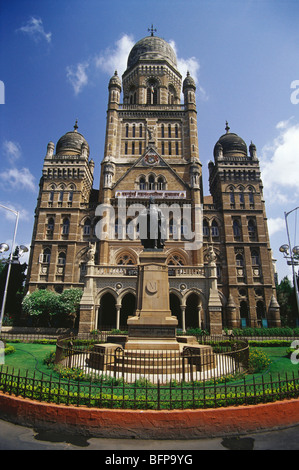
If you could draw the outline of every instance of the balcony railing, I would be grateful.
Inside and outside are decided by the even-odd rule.
[[[130,266],[130,265],[125,266],[119,265],[106,265],[104,266],[95,266],[94,273],[95,276],[101,276],[105,277],[107,276],[111,277],[128,276],[137,276],[138,272],[138,266],[134,265]],[[179,277],[204,277],[204,267],[184,266],[168,266],[168,275],[172,277],[174,276]]]

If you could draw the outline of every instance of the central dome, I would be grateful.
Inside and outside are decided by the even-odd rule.
[[[128,58],[127,67],[129,68],[136,64],[140,60],[164,60],[168,61],[170,65],[176,68],[177,66],[177,62],[176,55],[173,49],[169,43],[163,39],[156,36],[147,36],[136,43],[132,49],[130,53]]]

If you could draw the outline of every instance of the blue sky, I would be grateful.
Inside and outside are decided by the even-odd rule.
[[[209,195],[208,163],[213,157],[213,146],[223,133],[227,119],[232,132],[239,134],[248,145],[253,141],[256,145],[264,182],[264,193],[272,247],[280,279],[291,272],[278,249],[286,240],[284,213],[299,206],[299,2],[295,0],[209,0],[112,0],[2,0],[0,6],[0,79],[5,85],[5,104],[0,104],[0,204],[19,210],[20,214],[17,243],[30,245],[39,182],[48,141],[56,143],[61,136],[72,129],[77,118],[80,131],[89,143],[92,157],[96,163],[94,187],[98,187],[100,167],[104,148],[108,82],[115,69],[121,74],[124,70],[128,53],[135,42],[148,34],[148,28],[153,24],[159,36],[172,43],[177,53],[179,68],[184,77],[188,69],[197,82],[198,129],[200,157],[203,165],[204,194]],[[8,211],[1,210],[0,242],[10,242],[13,233],[14,219]],[[289,218],[292,243],[299,244],[299,230],[295,241],[295,211]]]

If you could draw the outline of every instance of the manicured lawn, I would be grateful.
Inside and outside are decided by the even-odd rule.
[[[271,363],[267,371],[264,372],[264,375],[270,374],[275,375],[279,374],[282,376],[286,374],[292,374],[293,372],[298,375],[299,364],[293,364],[290,358],[286,356],[286,347],[264,347],[260,348],[255,348],[262,351],[268,355],[271,360]]]
[[[34,371],[37,372],[49,374],[51,371],[43,362],[44,359],[48,354],[56,349],[56,345],[28,343],[6,343],[13,346],[16,351],[12,354],[5,356],[5,365],[11,367],[12,367],[16,370],[20,369],[22,371],[29,370],[33,375]]]

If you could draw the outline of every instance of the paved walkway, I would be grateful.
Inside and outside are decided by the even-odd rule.
[[[252,433],[237,437],[222,437],[209,439],[181,440],[176,441],[164,440],[143,440],[107,439],[66,435],[58,434],[53,432],[41,431],[40,432],[27,427],[20,426],[1,420],[0,421],[0,450],[101,450],[104,457],[113,455],[111,451],[122,453],[123,451],[128,456],[131,450],[133,455],[138,456],[138,452],[143,455],[142,459],[146,459],[144,451],[148,453],[151,451],[156,453],[168,451],[169,454],[192,455],[194,460],[198,458],[198,453],[195,451],[206,450],[299,450],[299,425],[281,430],[259,433]]]

